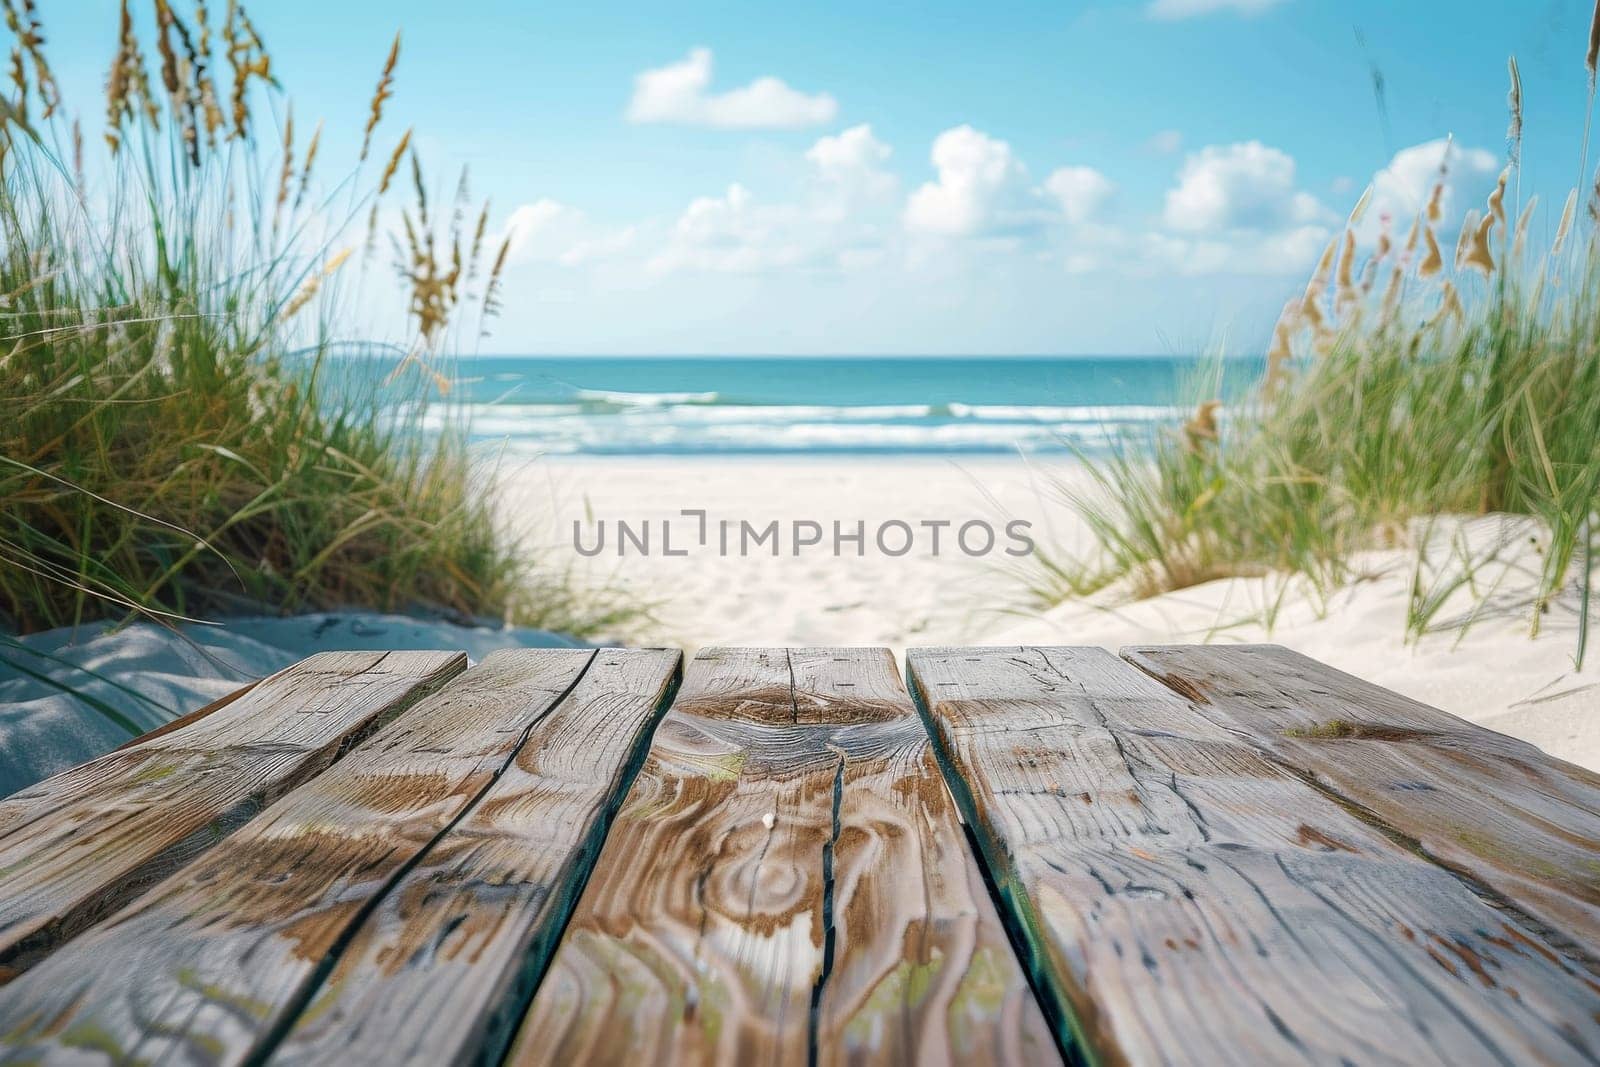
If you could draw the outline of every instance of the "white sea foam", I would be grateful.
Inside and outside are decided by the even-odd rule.
[[[568,402],[472,403],[407,412],[396,409],[395,419],[412,421],[426,432],[437,432],[466,423],[474,439],[502,441],[520,452],[576,453],[868,451],[1009,451],[1015,448],[1101,447],[1129,428],[1182,418],[1181,408],[1145,404],[1111,405],[882,404],[855,405],[718,403],[714,392],[633,394],[590,391]]]
[[[644,407],[658,407],[668,405],[695,404],[715,404],[719,396],[715,391],[694,392],[638,393],[622,391],[578,390],[576,395],[582,400],[602,402],[621,406]]]

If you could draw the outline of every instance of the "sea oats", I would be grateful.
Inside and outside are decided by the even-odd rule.
[[[1489,216],[1504,226],[1507,220],[1506,213],[1504,209],[1504,199],[1511,170],[1508,165],[1500,174],[1495,187],[1490,193],[1487,204]]]
[[[1550,254],[1552,258],[1559,254],[1570,232],[1575,216],[1577,201],[1579,193],[1577,189],[1572,189],[1569,194],[1552,245]]]
[[[1424,213],[1427,222],[1431,224],[1437,224],[1443,217],[1442,199],[1445,188],[1443,181],[1434,185],[1430,194]]]
[[[28,126],[29,82],[27,78],[23,54],[19,48],[13,48],[10,55],[8,74],[16,91],[15,100],[11,110],[16,114],[18,125]]]
[[[1427,251],[1418,267],[1418,274],[1422,279],[1430,278],[1440,273],[1443,267],[1442,253],[1431,226],[1424,228],[1424,233]]]
[[[415,196],[420,224],[425,231],[429,231],[428,236],[431,241],[431,226],[429,212],[429,202],[421,167],[419,154],[413,149],[410,154],[411,171],[413,191]]]
[[[295,171],[294,162],[294,121],[292,103],[287,110],[284,125],[282,144],[282,158],[273,215],[273,230],[277,230],[282,213],[288,201]]]
[[[379,215],[379,201],[374,197],[368,216],[363,252],[363,258],[370,257],[375,250],[377,236]]]
[[[1183,428],[1187,449],[1194,455],[1203,455],[1208,447],[1215,444],[1219,437],[1218,425],[1216,415],[1222,404],[1217,400],[1209,400],[1200,403],[1195,413]]]
[[[209,145],[215,146],[217,134],[226,124],[226,119],[221,109],[214,77],[211,71],[211,34],[207,4],[198,1],[195,8],[196,38],[196,62],[194,81]]]
[[[509,233],[501,242],[488,277],[482,308],[485,319],[497,316],[501,307],[499,300],[500,284],[508,257],[511,241]]]
[[[1335,238],[1326,246],[1305,292],[1301,307],[1302,316],[1313,330],[1321,330],[1325,324],[1325,316],[1320,305],[1321,298],[1326,293],[1339,243],[1339,239]]]
[[[204,61],[187,26],[176,15],[168,4],[163,3],[159,19],[163,54],[164,78],[168,53],[173,70],[172,82],[177,88],[168,90],[172,109],[179,123],[181,135],[190,164],[195,167],[200,166],[200,131],[205,121],[202,108]],[[177,48],[171,45],[169,37],[177,37]]]
[[[1458,323],[1464,321],[1465,313],[1456,288],[1453,283],[1447,280],[1443,284],[1441,288],[1441,299],[1440,318],[1446,320],[1452,320]]]
[[[1414,220],[1403,247],[1402,260],[1408,262],[1416,250],[1423,224],[1423,213],[1419,213]]]
[[[1370,294],[1375,284],[1376,278],[1380,265],[1379,261],[1370,258],[1363,268],[1360,280],[1360,290],[1363,298]]]
[[[346,247],[330,258],[321,271],[311,277],[297,294],[285,307],[283,313],[283,318],[291,318],[314,298],[325,280],[332,277],[350,257],[352,249]]]
[[[60,91],[44,51],[45,41],[34,0],[5,0],[2,6],[6,22],[16,41],[13,57],[13,78],[18,88],[15,106],[25,117],[29,92],[36,94],[42,106],[41,120],[49,120],[60,106]],[[31,65],[33,73],[31,81],[26,74],[26,67]]]
[[[160,71],[163,84],[169,96],[176,97],[183,89],[178,73],[178,58],[171,39],[173,22],[175,18],[169,0],[154,0],[157,25],[157,47],[161,62]]]
[[[320,146],[320,139],[323,127],[323,121],[319,120],[307,147],[306,153],[302,166],[298,186],[293,206],[297,210],[301,207],[307,192]]]
[[[1481,270],[1486,276],[1493,273],[1495,266],[1490,247],[1489,236],[1496,219],[1493,214],[1486,214],[1475,230],[1471,231],[1471,239],[1463,265]]]
[[[144,57],[134,30],[127,0],[122,1],[120,8],[118,44],[107,83],[107,141],[113,153],[120,151],[122,124],[141,112],[152,128],[159,130],[159,114],[152,95]]]
[[[1335,307],[1340,319],[1344,318],[1359,301],[1359,295],[1354,282],[1354,265],[1356,253],[1356,241],[1353,229],[1347,229],[1344,236],[1342,250],[1339,257],[1335,283]]]
[[[1508,97],[1509,123],[1507,133],[1508,158],[1513,167],[1519,163],[1523,128],[1523,107],[1522,84],[1516,59],[1514,55],[1508,59],[1510,86]]]
[[[478,215],[472,236],[468,258],[468,281],[475,280],[479,268],[490,211],[490,202],[485,200]]]
[[[270,57],[247,12],[237,0],[230,0],[224,25],[224,36],[227,46],[227,56],[232,75],[230,99],[231,104],[232,138],[243,139],[248,135],[250,125],[249,90],[252,79],[272,84]]]
[[[1392,270],[1381,301],[1380,328],[1386,328],[1393,323],[1398,313],[1403,292],[1404,269],[1397,263]]]
[[[1593,92],[1596,80],[1597,64],[1600,60],[1600,0],[1597,0],[1591,24],[1588,45],[1585,60],[1585,66],[1588,73],[1591,92]]]
[[[372,138],[382,118],[384,104],[393,96],[394,73],[397,63],[401,45],[401,37],[398,32],[393,41],[380,75],[380,78],[369,106],[369,115],[363,135],[363,142],[359,159],[364,162],[370,151]]]
[[[397,172],[398,167],[408,148],[411,140],[412,131],[409,127],[403,134],[389,158],[381,177],[377,194],[381,196],[387,192]]]
[[[1268,371],[1266,384],[1270,395],[1287,374],[1287,367],[1293,358],[1292,336],[1300,324],[1300,300],[1291,299],[1285,305],[1274,327],[1271,344],[1267,353]]]
[[[1454,266],[1458,269],[1464,264],[1473,236],[1479,221],[1479,213],[1474,209],[1470,209],[1464,218],[1458,238],[1454,259]]]
[[[1370,204],[1373,194],[1373,186],[1369,185],[1358,200],[1347,219],[1347,226],[1351,228],[1358,226]]]
[[[1511,256],[1512,262],[1519,262],[1523,255],[1526,242],[1526,236],[1531,217],[1540,198],[1536,195],[1530,197],[1517,221]]]
[[[1427,221],[1432,224],[1440,222],[1443,216],[1443,206],[1442,201],[1449,172],[1449,160],[1453,145],[1453,133],[1447,136],[1437,171],[1437,177],[1426,208]]]
[[[84,162],[84,143],[82,129],[80,120],[75,116],[72,121],[71,130],[73,152],[72,157],[72,163],[74,182],[80,201],[86,196],[86,184]]]

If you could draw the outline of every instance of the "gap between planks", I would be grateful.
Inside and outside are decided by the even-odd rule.
[[[586,1062],[1046,1062],[1059,1054],[1013,953],[891,655],[885,649],[705,649],[693,664],[618,817],[509,1058],[516,1065]]]
[[[0,803],[0,980],[8,979],[232,833],[272,801],[340,759],[345,752],[465,667],[462,653],[419,652],[321,653],[298,663],[178,730],[163,732],[37,783]]]
[[[120,1050],[151,1058],[184,1047],[205,1047],[215,1063],[257,1063],[292,1049],[304,1059],[329,1056],[328,1033],[297,1029],[338,1009],[328,998],[392,976],[361,953],[372,946],[369,921],[436,849],[477,812],[525,751],[529,737],[580,685],[595,655],[578,649],[498,653],[376,736],[331,770],[285,798],[200,862],[184,869],[128,909],[47,960],[0,998],[0,1032],[12,1055],[50,1057],[69,1033],[95,1031]],[[527,974],[508,970],[471,986],[472,1012],[439,1012],[443,1060],[478,1055],[497,1015],[517,1010],[493,998],[522,996]],[[633,709],[636,734],[647,735],[675,676],[678,654],[633,652],[614,658],[653,657],[658,667],[648,709]],[[549,689],[531,675],[521,691],[498,684],[516,675],[505,660],[571,662]],[[434,947],[475,935],[470,923],[464,930],[449,926],[416,942]],[[337,1049],[338,1059],[386,1058],[379,1041]],[[408,990],[454,997],[468,982],[410,983]],[[548,909],[519,913],[527,921],[564,919],[559,892]],[[430,1019],[427,1002],[395,1006],[414,1026]],[[443,757],[452,737],[467,748],[451,762]],[[242,920],[240,908],[271,907],[256,920]],[[214,918],[218,899],[228,899],[226,923]],[[295,834],[332,834],[297,847]],[[425,963],[444,967],[450,956],[442,952]],[[508,938],[528,931],[502,923]],[[127,974],[148,975],[131,989]],[[383,777],[385,766],[402,776],[391,782]],[[414,950],[387,957],[412,962]],[[478,683],[477,703],[462,694]],[[564,878],[588,871],[561,867]],[[353,975],[340,960],[361,963]],[[434,781],[443,766],[455,776]],[[408,781],[404,796],[391,786]]]
[[[1566,956],[1600,978],[1600,774],[1552,757],[1528,743],[1497,733],[1335,669],[1280,645],[1131,647],[1121,650],[1124,659],[1193,702],[1197,714],[1219,718],[1267,757],[1389,833],[1418,854],[1452,872],[1493,905],[1516,914]]]
[[[1073,1031],[1092,1060],[1110,1062],[1337,1059],[1426,1062],[1590,1059],[1600,1047],[1600,996],[1589,976],[1564,964],[1529,931],[1464,888],[1453,873],[1417,857],[1267,759],[1174,693],[1100,649],[912,650],[912,685],[937,736],[951,781],[1009,911],[1053,1014]]]

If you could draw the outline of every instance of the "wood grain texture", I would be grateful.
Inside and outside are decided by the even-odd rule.
[[[1431,858],[1481,882],[1565,936],[1562,947],[1600,973],[1600,775],[1548,755],[1529,744],[1470,723],[1277,646],[1181,647],[1123,649],[1126,659],[1194,700],[1203,712],[1225,721],[1265,752],[1368,811],[1418,843]]]
[[[1478,896],[1458,876],[1425,860],[1308,784],[1179,696],[1100,649],[915,649],[908,656],[913,688],[937,732],[953,786],[1055,1011],[1092,1061],[1104,1063],[1556,1063],[1592,1061],[1600,1047],[1600,990],[1585,972],[1551,951],[1533,930]]]
[[[280,1061],[331,1063],[414,1063],[497,1062],[553,951],[628,784],[677,678],[682,654],[673,651],[603,649],[569,696],[538,721],[506,770],[460,822],[450,829],[383,898],[273,1056]]]
[[[962,835],[927,741],[887,650],[712,649],[696,658],[615,823],[509,1059],[518,1064],[627,1063],[1052,1062],[1058,1055]]]
[[[199,721],[49,778],[0,804],[0,966],[12,975],[216,842],[288,790],[321,771],[350,746],[466,666],[463,654],[438,652],[320,653],[277,675]]]
[[[7,988],[0,998],[0,1060],[71,1062],[87,1045],[117,1061],[150,1062],[186,1058],[208,1063],[238,1063],[293,1018],[372,906],[453,821],[496,780],[531,729],[578,681],[593,654],[586,649],[498,651],[384,728],[321,775],[290,793],[195,862],[150,889],[141,899],[62,948]]]
[[[118,746],[114,751],[120,751],[133,748],[165,735],[190,726],[220,710],[243,696],[265,679],[257,679],[193,711],[178,717],[153,730],[149,731]]]

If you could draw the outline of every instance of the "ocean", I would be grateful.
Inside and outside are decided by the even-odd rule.
[[[1233,390],[1261,371],[1258,361],[1230,360],[1221,366],[1180,357],[715,357],[484,357],[457,362],[450,406],[466,411],[475,440],[503,442],[514,451],[591,455],[960,454],[1103,449],[1123,434],[1186,418],[1201,373]]]

